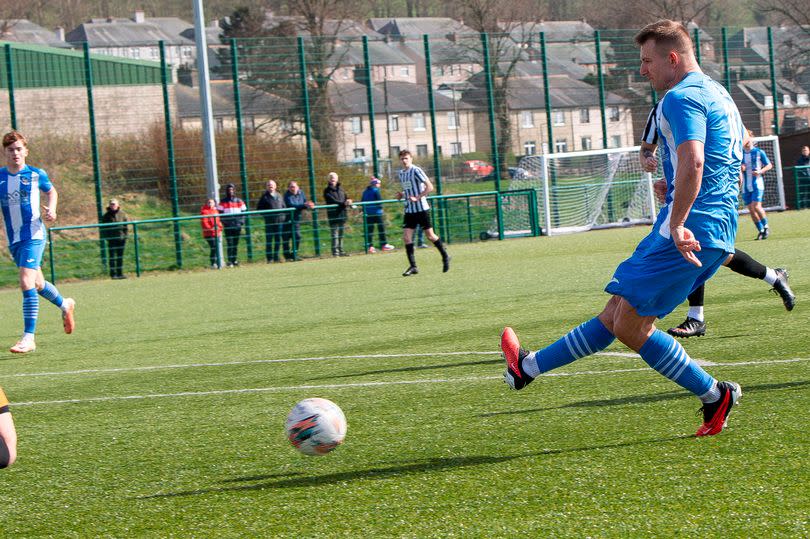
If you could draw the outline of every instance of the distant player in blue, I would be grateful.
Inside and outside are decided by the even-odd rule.
[[[42,206],[45,220],[51,222],[56,221],[58,196],[45,171],[26,165],[26,158],[28,154],[27,140],[21,133],[13,131],[4,135],[2,142],[7,166],[0,169],[0,199],[7,238],[12,257],[19,269],[19,277],[23,298],[24,332],[21,339],[9,350],[14,353],[27,353],[36,350],[35,333],[39,308],[39,295],[61,308],[65,333],[71,334],[75,326],[74,318],[75,302],[72,298],[63,298],[53,284],[45,280],[40,267],[45,245],[45,228],[41,218],[40,205],[40,191],[46,194],[46,204]]]
[[[673,337],[655,327],[655,319],[666,316],[687,297],[689,293],[710,278],[734,250],[737,221],[737,197],[744,133],[739,112],[724,88],[702,73],[697,63],[689,33],[682,24],[667,19],[644,27],[634,39],[641,49],[641,75],[647,77],[656,91],[666,93],[658,110],[659,143],[666,182],[666,204],[661,210],[650,234],[642,240],[631,257],[620,264],[605,289],[612,297],[599,315],[575,328],[556,342],[536,352],[522,349],[513,329],[507,326],[502,333],[501,344],[506,362],[505,380],[512,389],[522,389],[541,374],[606,348],[616,338],[639,354],[646,363],[661,374],[694,394],[702,401],[703,421],[695,436],[715,435],[724,428],[729,412],[741,394],[740,386],[733,382],[718,382],[696,363]]]
[[[742,168],[742,189],[743,201],[749,209],[751,217],[758,231],[757,240],[767,239],[769,235],[769,228],[766,213],[762,206],[764,191],[764,174],[774,167],[764,151],[753,144],[753,134],[749,130],[749,135],[744,144],[744,148]]]

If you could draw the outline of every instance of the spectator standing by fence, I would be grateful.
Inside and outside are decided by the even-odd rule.
[[[209,248],[209,256],[210,264],[212,269],[218,269],[222,266],[219,257],[219,245],[222,232],[222,225],[214,198],[209,198],[206,203],[200,210],[200,214],[206,216],[201,219],[201,225],[203,237],[208,244]]]
[[[288,216],[286,212],[276,212],[263,214],[265,225],[265,247],[266,259],[268,263],[275,262],[280,262],[280,253],[285,226]],[[278,191],[276,182],[270,179],[266,184],[266,191],[264,192],[257,205],[257,210],[278,210],[286,208],[284,199]]]
[[[108,254],[109,271],[111,279],[126,279],[122,272],[123,260],[123,256],[128,235],[128,227],[125,223],[129,221],[128,215],[121,208],[119,202],[116,198],[112,198],[109,202],[107,210],[103,216],[101,222],[105,224],[120,223],[113,226],[101,227],[101,236],[106,242]]]
[[[298,251],[300,250],[301,236],[300,229],[301,215],[304,210],[314,208],[314,203],[308,200],[296,181],[290,181],[287,190],[284,195],[284,203],[287,208],[295,208],[291,219],[288,223],[284,239],[284,255],[286,260],[298,260]]]
[[[347,195],[345,191],[340,184],[338,174],[331,171],[328,175],[328,183],[323,193],[324,198],[324,202],[332,207],[327,208],[327,213],[331,234],[332,256],[350,256],[344,251],[343,244],[345,225],[347,218],[347,207],[352,205],[352,201]]]
[[[226,196],[221,199],[217,209],[222,216],[221,221],[223,226],[227,249],[227,267],[234,267],[239,265],[238,258],[238,246],[241,232],[245,222],[245,217],[241,214],[248,209],[243,200],[235,196],[235,188],[234,184],[230,183],[226,185]]]
[[[395,248],[387,242],[383,209],[383,204],[368,204],[363,207],[366,222],[365,247],[368,253],[375,253],[376,250],[373,245],[373,240],[374,228],[376,227],[379,240],[380,250],[385,251],[390,251]],[[372,177],[371,181],[362,194],[361,198],[362,202],[374,202],[382,200],[382,195],[380,189],[381,182],[377,177]]]
[[[796,195],[799,209],[805,207],[807,200],[810,187],[810,146],[805,145],[801,149],[801,153],[796,162],[794,172],[796,180],[797,191]]]

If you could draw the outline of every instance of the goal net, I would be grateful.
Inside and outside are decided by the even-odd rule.
[[[652,182],[663,176],[659,161],[659,169],[653,173],[644,172],[638,159],[639,146],[622,148],[528,156],[523,157],[518,164],[518,172],[510,185],[510,190],[536,189],[538,214],[542,217],[544,234],[556,234],[577,232],[601,228],[653,223],[660,207],[652,191]],[[762,206],[769,210],[785,210],[785,199],[778,139],[775,135],[754,138],[756,145],[765,151],[775,167],[765,175],[765,194]],[[516,197],[503,205],[504,235],[517,235],[525,233],[530,227],[525,197]],[[747,211],[740,200],[740,212]]]

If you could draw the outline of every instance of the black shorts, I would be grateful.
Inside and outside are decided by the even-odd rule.
[[[424,230],[432,228],[432,225],[429,211],[420,211],[422,212],[408,213],[404,213],[404,221],[403,228],[408,229],[416,229],[417,225],[421,227]]]

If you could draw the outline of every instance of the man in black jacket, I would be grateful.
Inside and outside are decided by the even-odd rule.
[[[221,220],[226,241],[227,251],[227,267],[232,267],[240,265],[237,258],[240,235],[245,222],[245,216],[241,214],[247,210],[247,208],[243,200],[235,196],[235,185],[229,182],[226,186],[226,196],[221,199],[217,208],[221,215]]]
[[[331,232],[332,246],[332,256],[348,256],[343,247],[343,243],[344,229],[347,218],[347,213],[346,208],[352,205],[352,200],[347,195],[340,184],[337,173],[330,172],[328,176],[328,184],[324,191],[324,203],[333,206],[326,209]]]
[[[120,225],[101,227],[100,232],[101,237],[106,243],[108,251],[110,277],[113,279],[126,279],[122,272],[123,256],[128,233],[128,226],[125,224]],[[108,209],[102,217],[101,222],[106,224],[113,223],[126,223],[129,219],[127,215],[120,207],[118,200],[114,198],[109,201]]]
[[[286,212],[268,213],[263,215],[265,223],[265,243],[266,259],[268,263],[275,262],[280,262],[279,254],[282,243],[282,236],[288,216]],[[268,180],[266,184],[266,189],[259,201],[257,206],[257,210],[277,210],[287,208],[282,196],[277,190],[277,186],[276,182],[272,180]],[[290,250],[285,247],[285,251]]]

